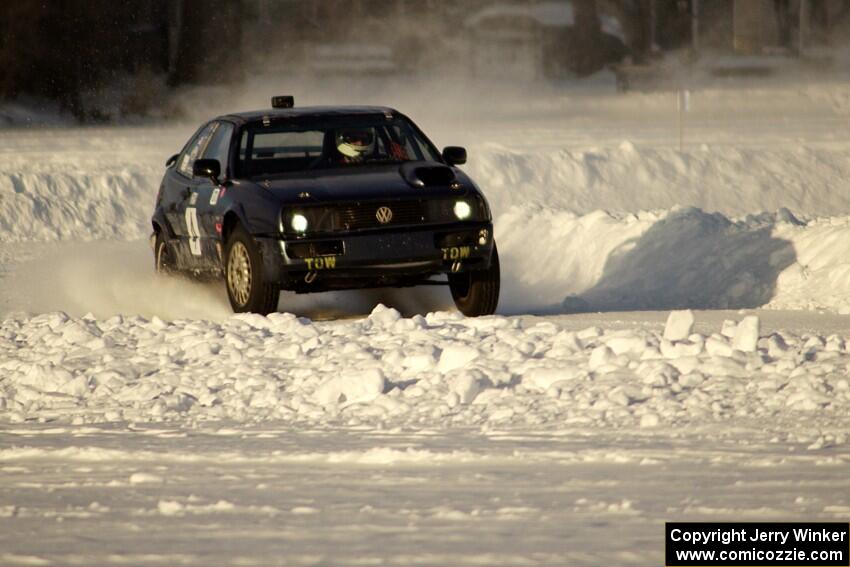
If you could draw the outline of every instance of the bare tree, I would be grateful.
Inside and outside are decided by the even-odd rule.
[[[653,45],[653,0],[636,0],[632,3],[634,11],[631,18],[632,38],[630,47],[633,56],[637,63],[643,62],[650,56]]]
[[[572,38],[572,43],[570,51],[575,61],[574,68],[579,75],[586,75],[594,72],[600,68],[603,62],[603,56],[601,27],[596,0],[574,0],[575,19],[574,32]]]
[[[162,43],[156,41],[157,31],[151,31],[151,23],[156,29],[157,0],[138,0],[124,3],[111,0],[67,0],[63,2],[44,2],[40,0],[18,0],[0,3],[0,97],[10,98],[26,95],[57,101],[60,106],[82,119],[98,118],[88,115],[83,103],[85,93],[98,91],[114,81],[120,73],[135,73],[142,68],[161,70],[164,63]]]
[[[176,40],[173,55],[172,84],[201,83],[219,83],[239,78],[241,68],[243,8],[242,2],[229,0],[181,0],[178,4],[182,10],[178,17],[178,30],[172,34]]]

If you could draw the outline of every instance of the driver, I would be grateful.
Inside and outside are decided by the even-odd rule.
[[[344,163],[355,163],[362,162],[369,155],[373,153],[375,145],[375,128],[365,127],[363,128],[351,128],[341,129],[337,131],[335,139],[335,147],[341,156]]]

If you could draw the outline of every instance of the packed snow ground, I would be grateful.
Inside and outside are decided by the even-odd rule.
[[[66,427],[29,425],[12,426],[3,434],[8,447],[0,450],[0,562],[10,565],[492,565],[663,565],[663,521],[845,520],[850,510],[847,456],[830,449],[806,450],[807,442],[777,442],[757,429],[715,428],[711,436],[680,428],[657,428],[635,432],[551,424],[529,430],[456,428],[450,433],[428,427],[383,430],[367,427],[296,429],[288,425],[211,424],[189,429],[182,424]]]
[[[178,150],[195,126],[10,130],[0,133],[0,544],[0,564],[384,564],[463,565],[661,564],[664,520],[799,519],[842,520],[850,510],[847,476],[850,395],[848,336],[850,227],[850,86],[839,83],[792,87],[695,91],[682,151],[678,147],[674,95],[541,90],[534,100],[481,92],[475,106],[447,98],[444,110],[410,92],[379,101],[407,110],[440,145],[459,143],[470,146],[469,170],[491,198],[503,268],[503,295],[498,316],[468,320],[456,314],[444,289],[282,296],[279,315],[231,316],[221,286],[153,278],[147,242],[150,210],[166,157]],[[231,92],[221,110],[265,106],[265,92],[259,97]],[[713,309],[678,313],[665,325],[669,309]]]

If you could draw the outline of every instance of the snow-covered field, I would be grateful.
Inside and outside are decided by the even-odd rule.
[[[850,83],[788,86],[696,90],[679,150],[674,95],[544,90],[532,101],[479,93],[477,105],[445,103],[445,112],[407,92],[390,101],[418,120],[439,145],[463,143],[471,149],[468,169],[491,198],[503,267],[501,315],[468,320],[453,312],[445,290],[412,290],[282,296],[279,315],[231,317],[221,286],[154,279],[146,240],[150,211],[165,159],[191,134],[194,126],[24,129],[0,131],[0,531],[0,564],[485,565],[662,564],[664,520],[801,519],[844,520],[849,512],[850,315]],[[266,93],[236,97],[241,107],[263,106]]]

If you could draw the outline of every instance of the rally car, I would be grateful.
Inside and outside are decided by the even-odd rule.
[[[272,97],[272,109],[224,115],[202,125],[179,153],[170,158],[156,200],[151,238],[157,273],[223,278],[233,311],[266,314],[277,309],[280,289],[302,293],[387,286],[448,285],[457,308],[468,316],[492,314],[497,307],[500,282],[499,262],[488,201],[473,181],[457,167],[467,162],[465,148],[448,146],[441,153],[411,120],[394,109],[382,107],[295,107],[292,96]]]

